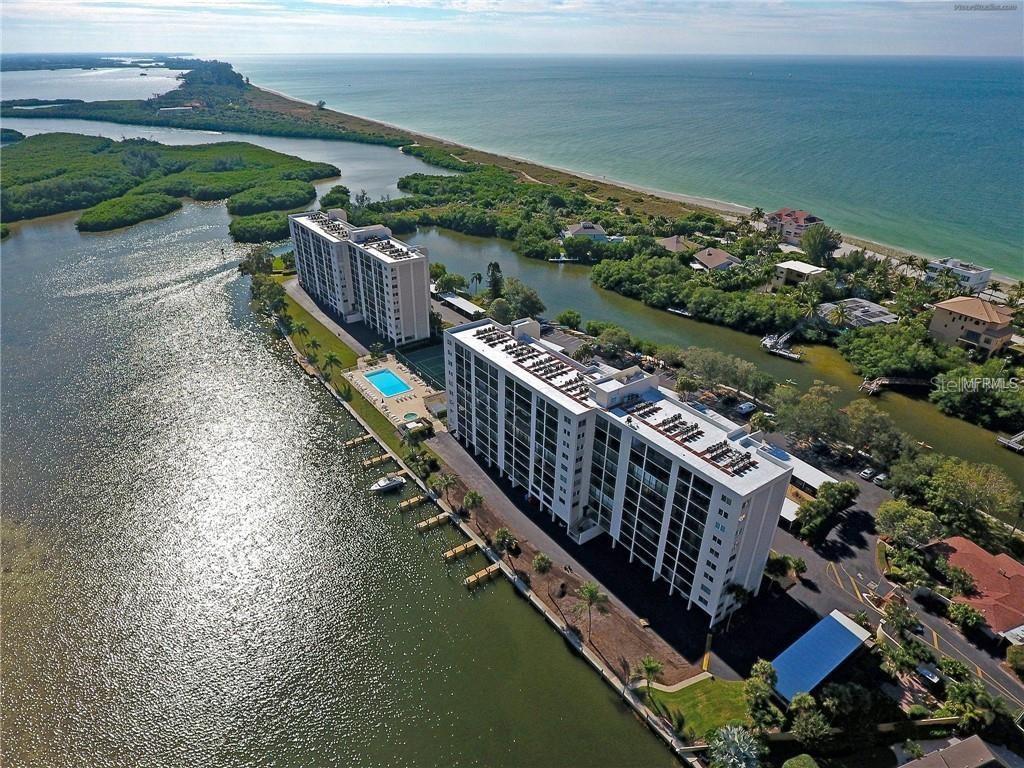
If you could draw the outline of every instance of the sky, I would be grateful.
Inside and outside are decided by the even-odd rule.
[[[934,0],[879,1],[865,0],[410,0],[2,0],[2,43],[4,52],[187,52],[204,56],[277,53],[415,53],[887,55],[1024,56],[1024,0],[941,2]]]

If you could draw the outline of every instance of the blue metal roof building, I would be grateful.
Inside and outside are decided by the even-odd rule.
[[[816,688],[870,637],[870,633],[838,610],[834,610],[803,635],[772,662],[778,677],[776,691],[787,703],[796,695],[802,692],[810,692]]]

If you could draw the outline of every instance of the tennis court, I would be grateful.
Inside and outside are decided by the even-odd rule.
[[[445,390],[445,372],[443,343],[437,344],[407,352],[396,351],[397,358],[415,372],[428,383],[440,390]]]

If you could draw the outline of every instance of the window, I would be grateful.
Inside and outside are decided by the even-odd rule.
[[[721,499],[726,505],[730,505],[731,506],[733,502],[732,498],[724,494],[721,494]]]

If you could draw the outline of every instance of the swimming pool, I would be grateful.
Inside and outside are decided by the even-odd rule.
[[[365,374],[365,378],[385,397],[390,397],[410,391],[413,388],[390,369],[386,368],[380,370]]]

